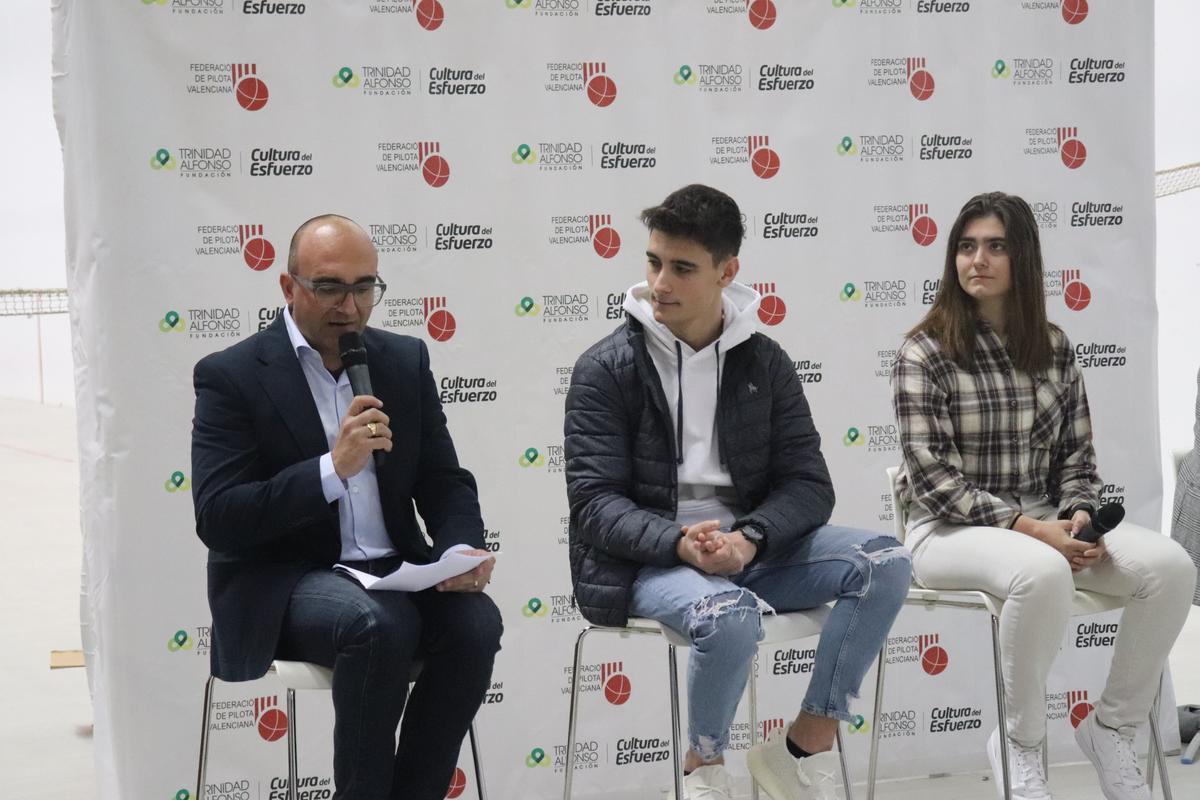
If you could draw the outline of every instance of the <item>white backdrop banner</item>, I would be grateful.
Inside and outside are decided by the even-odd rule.
[[[641,279],[644,235],[636,214],[682,184],[701,180],[731,193],[746,214],[742,278],[763,292],[762,327],[789,351],[809,397],[839,495],[834,521],[888,531],[893,516],[883,470],[899,458],[887,377],[895,349],[936,293],[950,224],[967,197],[992,188],[1022,194],[1035,208],[1044,239],[1049,316],[1071,335],[1090,391],[1105,496],[1146,526],[1160,520],[1154,271],[1152,6],[1049,0],[813,0],[333,0],[307,3],[266,0],[60,0],[56,7],[55,99],[63,138],[88,590],[95,618],[97,754],[103,800],[192,798],[209,637],[203,545],[195,538],[188,463],[194,362],[265,327],[281,312],[278,282],[291,232],[304,219],[329,210],[356,218],[374,238],[389,291],[372,324],[427,340],[461,459],[478,476],[490,547],[502,551],[492,594],[503,611],[507,633],[479,724],[493,798],[553,798],[562,785],[572,642],[583,623],[573,607],[567,563],[561,410],[576,355],[619,323],[623,289]],[[984,767],[983,744],[995,720],[986,616],[906,609],[892,634],[881,774],[890,777]],[[577,787],[581,795],[669,783],[663,644],[596,637],[586,652]],[[281,799],[287,748],[281,686],[267,680],[218,687],[208,796],[222,800]],[[1073,620],[1048,691],[1053,759],[1076,759],[1070,720],[1099,695],[1119,615]],[[761,651],[762,720],[789,720],[803,697],[814,641]],[[329,699],[303,697],[302,771],[308,800],[331,796]],[[856,772],[863,773],[870,719],[846,727]],[[731,768],[741,776],[749,728],[740,716]],[[466,769],[447,796],[475,796],[474,779]],[[873,674],[855,710],[869,715]]]

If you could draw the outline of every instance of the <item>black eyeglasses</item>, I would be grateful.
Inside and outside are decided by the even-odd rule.
[[[374,307],[381,301],[387,287],[386,283],[377,278],[352,284],[348,284],[338,281],[324,280],[312,281],[292,273],[291,278],[312,292],[320,305],[331,308],[342,305],[347,295],[352,295],[356,306],[361,309]]]

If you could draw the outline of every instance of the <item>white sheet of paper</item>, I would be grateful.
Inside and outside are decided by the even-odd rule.
[[[379,577],[357,570],[342,564],[337,564],[334,568],[352,576],[367,590],[420,591],[433,586],[442,581],[469,571],[485,560],[498,554],[492,553],[484,555],[467,555],[456,549],[450,549],[438,561],[425,565],[406,563],[388,575]]]

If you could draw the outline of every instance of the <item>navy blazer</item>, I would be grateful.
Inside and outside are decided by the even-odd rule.
[[[194,368],[195,406],[192,440],[192,475],[197,534],[209,549],[208,593],[213,622],[211,661],[213,674],[225,681],[251,680],[264,675],[274,657],[281,626],[293,587],[307,571],[328,568],[340,558],[341,545],[337,504],[324,501],[318,459],[330,449],[308,384],[281,316],[267,329],[199,361]],[[384,521],[393,545],[406,561],[426,564],[457,543],[483,548],[484,534],[474,477],[459,465],[440,402],[423,341],[370,328],[363,332],[373,390],[390,419],[394,447],[377,474]],[[432,547],[418,525],[414,503],[432,538]]]

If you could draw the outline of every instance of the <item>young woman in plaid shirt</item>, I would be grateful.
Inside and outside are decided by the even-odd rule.
[[[1183,550],[1169,538],[1126,521],[1092,546],[1074,539],[1099,504],[1099,487],[1084,380],[1066,335],[1046,319],[1040,240],[1032,210],[1022,198],[997,192],[975,196],[963,207],[950,232],[941,287],[929,313],[906,337],[892,371],[893,402],[899,424],[903,461],[899,477],[902,501],[908,505],[907,540],[913,551],[913,576],[926,588],[983,590],[1006,600],[1000,620],[1013,796],[1030,800],[1049,798],[1040,752],[1045,733],[1045,681],[1067,625],[1075,587],[1127,598],[1108,681],[1094,713],[1077,728],[1076,739],[1099,773],[1102,791],[1108,800],[1151,799],[1133,749],[1133,733],[1152,705],[1161,668],[1187,615],[1197,571]],[[987,747],[1000,790],[999,733],[994,732]]]

